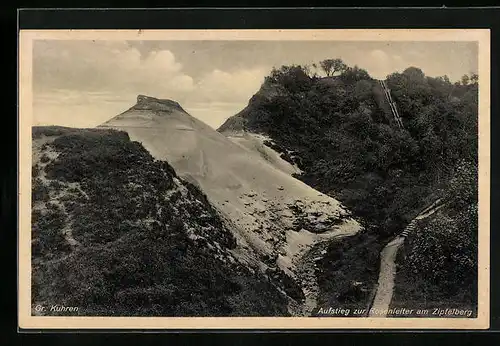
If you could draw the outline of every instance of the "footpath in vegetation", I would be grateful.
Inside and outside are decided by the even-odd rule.
[[[439,204],[440,200],[437,200],[430,206],[423,211],[415,218],[411,221],[409,225],[405,228],[401,234],[397,236],[385,246],[380,255],[380,269],[378,282],[376,288],[376,293],[369,314],[370,317],[386,317],[392,298],[394,290],[394,281],[396,274],[396,263],[395,263],[397,252],[410,232],[414,230],[417,221],[426,218],[433,214],[443,206],[443,204]]]
[[[456,202],[447,205],[447,213],[441,212],[425,221],[426,233],[417,228],[414,238],[405,243],[405,252],[409,254],[401,272],[407,274],[407,280],[418,279],[422,287],[427,287],[425,299],[429,302],[440,302],[445,297],[462,305],[478,300],[473,290],[477,277],[475,272],[477,247],[477,215],[478,75],[473,73],[453,83],[447,76],[428,77],[416,66],[388,75],[382,84],[361,68],[345,66],[338,58],[320,63],[322,77],[318,72],[318,66],[283,66],[272,71],[260,89],[251,99],[247,107],[220,127],[219,132],[236,129],[267,135],[271,140],[266,143],[281,153],[282,157],[298,167],[301,173],[294,175],[310,186],[341,201],[363,225],[366,231],[329,244],[316,272],[319,286],[318,301],[319,306],[343,306],[351,308],[366,308],[371,296],[369,292],[378,279],[381,252],[384,246],[412,220],[423,206],[443,196]],[[401,302],[422,296],[406,289],[406,297],[401,296]],[[434,244],[436,239],[444,239],[444,244]],[[456,268],[461,268],[460,277],[456,275]],[[428,258],[421,259],[424,249]],[[436,260],[428,266],[429,258]]]

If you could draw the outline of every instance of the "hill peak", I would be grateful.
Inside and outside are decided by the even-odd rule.
[[[140,94],[137,97],[137,103],[131,108],[138,110],[149,110],[158,111],[171,112],[175,110],[187,113],[180,105],[178,102],[168,99],[160,99],[153,97]]]

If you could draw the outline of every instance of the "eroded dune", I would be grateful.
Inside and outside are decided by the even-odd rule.
[[[338,201],[315,190],[290,175],[298,170],[280,157],[277,153],[262,144],[262,137],[250,134],[231,134],[227,137],[187,113],[176,103],[172,101],[140,96],[136,105],[100,126],[127,131],[132,140],[140,142],[155,158],[168,161],[180,176],[199,186],[218,210],[233,224],[240,245],[237,251],[242,259],[250,261],[256,257],[248,252],[256,253],[261,258],[269,258],[289,274],[294,275],[295,266],[306,250],[316,243],[333,237],[353,234],[361,228]]]

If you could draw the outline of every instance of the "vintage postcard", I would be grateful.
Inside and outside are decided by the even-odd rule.
[[[19,328],[33,329],[487,329],[489,325],[490,30],[335,30],[20,30],[19,49]]]

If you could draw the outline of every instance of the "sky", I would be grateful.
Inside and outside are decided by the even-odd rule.
[[[427,76],[448,76],[452,82],[458,80],[463,74],[477,73],[478,46],[476,42],[401,42],[289,41],[180,41],[54,40],[36,40],[33,46],[33,125],[58,125],[74,127],[94,127],[135,105],[137,94],[176,100],[189,113],[215,128],[245,107],[252,96],[258,89],[272,68],[290,64],[311,64],[329,58],[340,58],[349,66],[357,65],[367,70],[372,77],[381,79],[394,72],[401,72],[410,65],[421,68]]]

